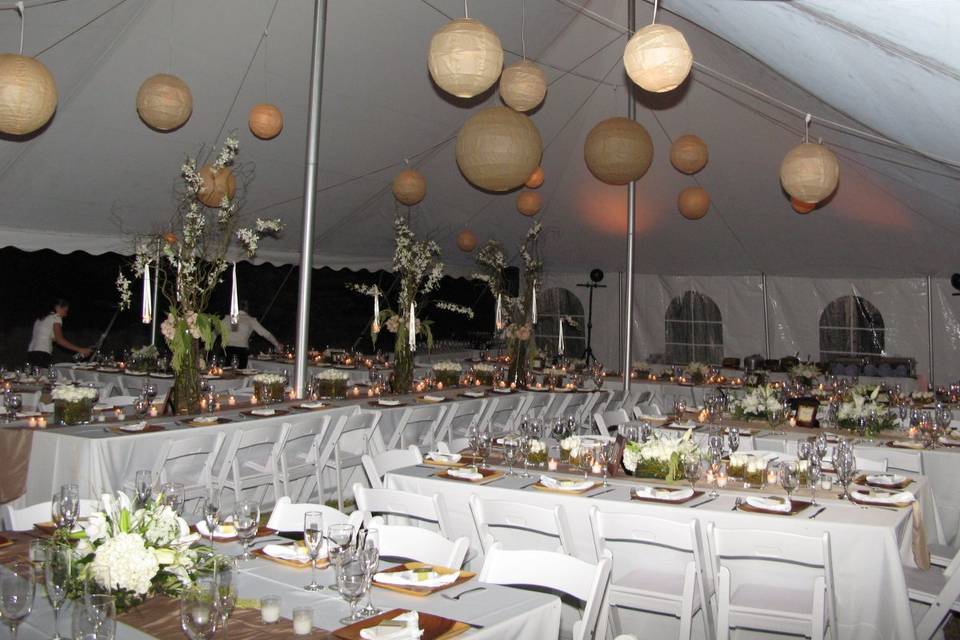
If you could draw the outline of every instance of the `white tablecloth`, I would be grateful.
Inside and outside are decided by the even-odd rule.
[[[62,381],[75,381],[81,383],[99,382],[103,383],[112,382],[117,390],[114,395],[137,395],[148,376],[135,375],[117,372],[116,373],[75,368],[71,365],[56,365],[56,369]],[[246,379],[231,378],[223,379],[212,378],[207,381],[219,392],[247,386]],[[157,386],[158,397],[162,398],[168,393],[174,382],[173,377],[162,377],[154,375],[148,378]]]

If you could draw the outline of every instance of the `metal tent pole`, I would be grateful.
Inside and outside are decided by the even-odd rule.
[[[928,334],[928,372],[929,376],[928,381],[929,386],[935,384],[934,376],[935,374],[934,357],[933,328],[932,293],[932,281],[929,275],[926,278],[927,308]]]
[[[631,181],[627,186],[627,204],[628,210],[627,233],[626,274],[625,316],[623,360],[623,391],[629,394],[631,381],[632,345],[633,288],[634,284],[634,248],[635,240],[634,236],[636,207],[635,182]],[[627,116],[630,120],[636,120],[636,104],[633,93],[633,86],[628,81],[628,95]],[[628,26],[630,34],[634,33],[636,29],[636,11],[635,0],[628,0]]]
[[[295,365],[295,394],[302,399],[306,387],[310,312],[314,225],[316,209],[316,190],[318,178],[318,155],[320,124],[327,0],[315,0],[314,17],[314,34],[312,51],[311,80],[309,98],[308,133],[305,175],[301,254],[298,295]]]
[[[763,326],[764,344],[764,355],[765,359],[770,359],[770,339],[768,313],[768,304],[769,306],[768,296],[767,277],[765,273],[761,273],[761,284],[763,300],[763,315],[762,313],[764,328]]]

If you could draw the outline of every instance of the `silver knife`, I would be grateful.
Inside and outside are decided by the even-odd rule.
[[[814,514],[810,515],[808,519],[813,519],[820,515],[820,514],[826,510],[826,506],[819,508]]]
[[[700,502],[696,504],[690,506],[691,509],[696,508],[713,501],[717,499],[716,497],[713,497],[706,500]]]

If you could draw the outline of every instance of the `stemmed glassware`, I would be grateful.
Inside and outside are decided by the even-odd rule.
[[[62,530],[71,531],[79,516],[79,487],[75,484],[63,484],[60,489],[53,497],[51,508],[52,515],[57,528]]]
[[[213,638],[218,628],[219,616],[219,597],[208,588],[201,585],[186,588],[181,595],[181,627],[187,637],[191,640],[208,640]]]
[[[833,451],[833,468],[842,487],[843,491],[840,497],[848,499],[850,498],[848,487],[853,480],[856,472],[856,460],[852,449],[848,444],[841,442]]]
[[[137,470],[135,477],[135,486],[137,506],[141,508],[145,506],[150,500],[152,496],[153,482],[153,474],[151,470]]]
[[[674,412],[678,421],[682,419],[683,415],[686,410],[686,401],[682,398],[677,398],[674,402]]]
[[[589,473],[598,456],[597,451],[599,443],[587,441],[581,441],[580,446],[578,462],[580,468],[584,474],[584,481],[589,480]]]
[[[227,630],[228,620],[236,605],[238,597],[237,584],[239,573],[236,559],[228,557],[218,557],[215,571],[215,580],[217,604],[217,608],[224,637],[229,638]]]
[[[61,640],[59,629],[59,618],[60,610],[66,598],[68,587],[71,579],[73,551],[69,546],[53,543],[46,545],[43,564],[44,574],[44,580],[47,596],[54,611],[55,632],[53,640]]]
[[[701,458],[697,455],[693,454],[692,455],[688,455],[683,458],[683,470],[685,479],[689,482],[692,490],[695,490],[695,486],[702,474]]]
[[[739,430],[734,427],[727,427],[727,443],[728,447],[733,454],[738,450],[740,442],[740,437]]]
[[[596,452],[598,457],[597,462],[602,466],[602,487],[609,487],[608,478],[608,466],[613,455],[614,441],[599,443]]]
[[[328,558],[337,575],[343,561],[351,555],[351,548],[354,535],[354,526],[349,524],[334,524],[329,526],[327,534],[328,540]],[[338,581],[328,587],[333,590],[338,590]]]
[[[504,458],[508,466],[508,476],[515,476],[513,467],[518,451],[519,445],[518,438],[512,434],[504,437],[503,442]]]
[[[12,639],[16,640],[19,625],[32,611],[35,596],[36,580],[34,566],[28,562],[17,562],[0,568],[0,618],[10,629]]]
[[[351,611],[350,615],[341,619],[341,624],[348,625],[364,619],[364,614],[358,610],[358,604],[364,592],[366,585],[366,574],[365,565],[355,554],[351,554],[342,562],[337,574],[337,585],[339,593],[349,603]]]
[[[115,597],[105,594],[94,594],[85,592],[83,598],[73,604],[72,623],[72,637],[87,640],[113,640],[116,628],[116,622]]]
[[[799,465],[797,461],[793,460],[787,460],[780,463],[779,476],[780,484],[787,494],[788,501],[791,497],[793,492],[799,485]]]
[[[145,380],[141,390],[143,397],[147,399],[148,402],[152,404],[158,393],[158,389],[156,383],[152,381],[148,376]]]
[[[304,541],[311,560],[311,582],[303,588],[309,591],[320,591],[323,587],[316,580],[316,564],[318,556],[324,540],[323,532],[324,530],[322,513],[317,511],[307,511],[304,516]]]
[[[822,475],[822,473],[819,461],[815,457],[810,460],[810,464],[807,468],[807,485],[811,492],[811,506],[817,506],[818,504],[816,498],[816,491],[819,485]]]
[[[161,485],[160,489],[161,499],[162,503],[168,506],[179,515],[181,515],[184,507],[185,495],[184,484],[168,482]]]
[[[531,452],[533,440],[528,433],[521,433],[518,444],[519,452],[523,459],[523,470],[520,475],[524,478],[530,478],[529,467],[529,456]],[[529,427],[527,431],[529,432]]]
[[[248,500],[242,500],[235,505],[233,523],[239,537],[243,546],[243,551],[236,559],[243,561],[253,560],[253,556],[249,550],[249,546],[252,540],[255,536],[259,526],[260,516],[260,508],[258,503]]]
[[[17,393],[11,393],[9,392],[5,395],[4,402],[8,412],[8,419],[12,421],[16,420],[17,414],[22,410],[22,396]]]
[[[809,461],[813,452],[813,443],[808,440],[799,440],[797,447],[797,451],[798,459],[802,461]]]
[[[828,442],[826,434],[820,432],[813,441],[814,446],[813,451],[820,463],[826,455],[828,450]]]
[[[358,546],[358,552],[361,562],[363,563],[366,575],[366,583],[365,590],[367,594],[367,605],[360,610],[364,617],[370,617],[380,614],[381,610],[377,609],[372,602],[372,579],[376,572],[379,565],[379,532],[375,529],[365,529],[363,538]]]
[[[204,521],[206,525],[210,539],[211,547],[214,543],[214,534],[220,523],[221,517],[220,513],[221,509],[220,490],[219,486],[214,485],[208,489],[203,501],[203,509]]]

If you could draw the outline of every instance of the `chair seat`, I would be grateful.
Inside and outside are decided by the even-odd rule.
[[[251,460],[247,461],[243,462],[243,467],[251,469],[262,474],[272,474],[272,468],[268,465],[259,463]]]
[[[937,596],[942,590],[946,583],[946,578],[940,568],[936,567],[926,570],[903,566],[904,575],[908,590],[908,596],[912,600],[929,604],[934,601]],[[954,603],[953,609],[956,610],[958,603]]]
[[[772,630],[801,635],[810,635],[812,611],[812,598],[809,590],[767,585],[745,584],[737,588],[731,595],[730,622],[732,627]],[[763,608],[743,605],[743,602],[763,602]]]
[[[614,606],[621,606],[675,615],[679,615],[683,599],[684,577],[683,573],[654,571],[647,569],[637,569],[619,578],[611,583],[608,591],[610,604]],[[693,612],[700,608],[699,590],[693,590]]]
[[[957,553],[960,551],[960,546],[956,545],[945,545],[934,543],[928,543],[928,549],[931,555],[931,563],[938,566],[946,567]]]

